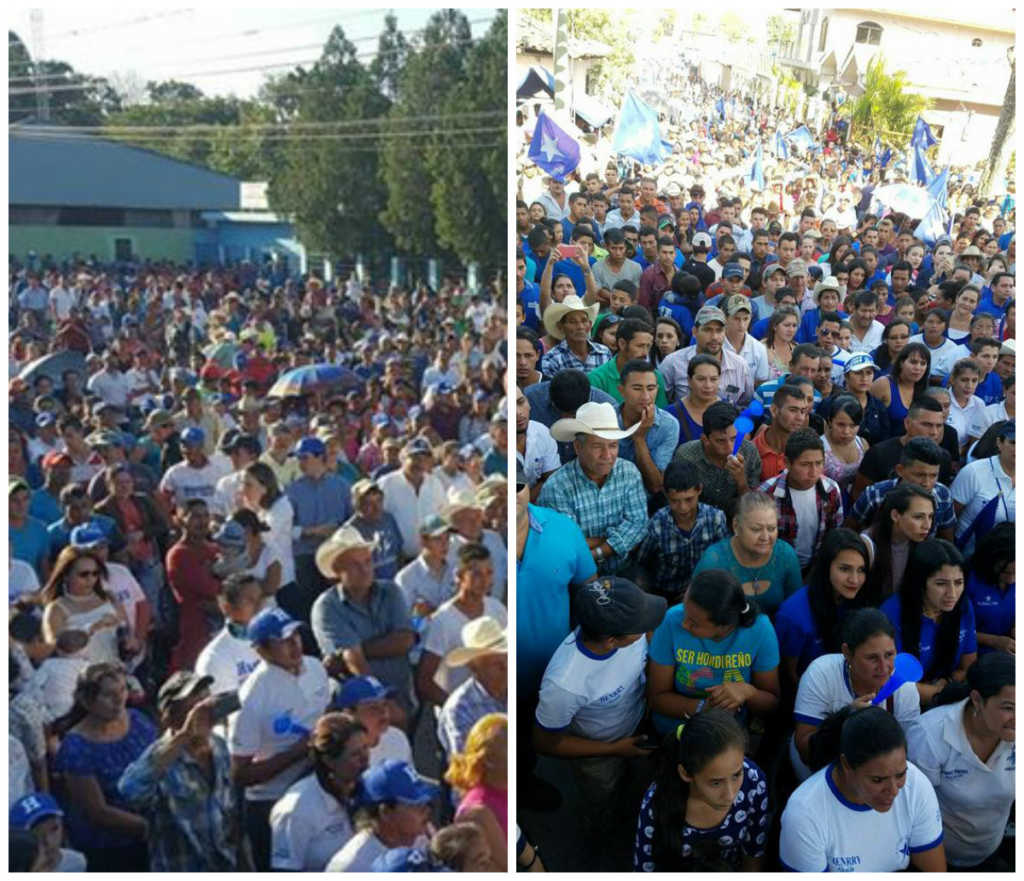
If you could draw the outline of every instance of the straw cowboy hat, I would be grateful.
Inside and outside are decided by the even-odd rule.
[[[464,510],[483,510],[484,506],[480,504],[476,498],[475,493],[471,490],[451,491],[448,496],[448,501],[442,508],[440,512],[441,516],[450,522],[451,518],[457,513]]]
[[[449,667],[460,667],[483,655],[501,653],[506,653],[508,648],[506,630],[494,617],[482,616],[466,623],[461,630],[462,646],[451,650],[445,657],[445,661]]]
[[[553,303],[544,311],[543,322],[548,333],[552,338],[562,340],[565,335],[559,325],[561,320],[569,313],[578,311],[586,313],[592,324],[599,311],[599,304],[595,303],[590,306],[585,305],[580,297],[576,295],[567,295],[561,303]]]
[[[829,275],[824,278],[814,286],[813,295],[815,301],[819,300],[820,296],[823,291],[830,290],[838,294],[840,293],[840,286],[838,280],[835,276]]]
[[[555,441],[566,442],[574,441],[576,435],[581,433],[595,436],[608,440],[620,440],[631,436],[639,427],[639,422],[627,429],[619,428],[616,411],[612,404],[605,402],[587,402],[578,409],[574,418],[564,418],[556,421],[550,428],[550,432]]]
[[[318,548],[315,557],[317,568],[324,577],[333,581],[338,577],[333,565],[340,556],[350,550],[359,548],[373,550],[376,546],[376,542],[367,540],[353,527],[347,527],[343,526],[337,530],[325,541]]]

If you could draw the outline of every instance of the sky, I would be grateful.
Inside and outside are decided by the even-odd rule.
[[[133,5],[121,10],[88,4],[78,6],[42,7],[43,58],[66,61],[77,71],[94,76],[114,76],[114,86],[127,75],[140,81],[175,79],[191,83],[208,95],[254,96],[268,75],[286,72],[297,64],[314,62],[333,27],[339,23],[365,63],[372,60],[388,9],[336,7],[277,9],[241,8],[217,3],[203,9],[167,5],[158,6]],[[37,57],[29,8],[9,9],[8,25]],[[399,29],[406,33],[422,28],[436,8],[395,8]],[[464,9],[475,37],[484,34],[495,14],[493,8]],[[267,70],[247,70],[221,74],[215,72],[280,64]]]

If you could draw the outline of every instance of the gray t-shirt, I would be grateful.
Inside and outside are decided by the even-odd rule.
[[[612,289],[617,282],[627,280],[638,286],[642,272],[640,264],[629,258],[625,259],[621,268],[617,273],[610,268],[606,258],[593,263],[592,272],[599,288]]]

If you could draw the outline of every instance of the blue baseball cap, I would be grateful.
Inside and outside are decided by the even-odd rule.
[[[372,417],[371,421],[374,426],[388,426],[391,422],[390,418],[387,414],[379,413]]]
[[[722,275],[723,278],[743,278],[743,270],[741,265],[737,262],[731,262],[726,264],[723,270]]]
[[[101,544],[109,542],[109,538],[100,526],[94,523],[90,522],[75,527],[71,530],[69,538],[71,546],[77,548],[89,548]]]
[[[850,357],[844,366],[844,374],[868,369],[877,370],[877,366],[873,361],[870,355],[866,353],[856,353]]]
[[[48,412],[41,412],[36,416],[35,421],[36,426],[41,428],[50,426],[56,424],[56,417],[52,412],[46,411]]]
[[[29,830],[38,822],[49,817],[63,817],[64,815],[56,800],[48,793],[37,792],[26,795],[17,800],[11,807],[9,817],[10,827],[20,829]]]
[[[371,865],[371,872],[431,872],[448,871],[444,867],[436,864],[425,850],[414,847],[400,847],[387,850],[375,859]]]
[[[326,446],[323,441],[316,437],[312,436],[308,436],[303,438],[297,443],[291,454],[300,458],[304,456],[322,456],[326,454]]]
[[[442,381],[437,384],[436,388],[437,392],[444,394],[449,394],[454,392],[454,386],[450,382]]]
[[[186,446],[202,446],[205,442],[205,432],[200,428],[192,426],[187,428],[181,432],[180,439],[181,443]]]
[[[295,633],[301,626],[301,622],[293,618],[278,606],[261,611],[250,621],[247,630],[247,635],[252,643],[261,644],[273,639],[284,639]]]
[[[403,761],[388,759],[371,766],[361,775],[356,792],[355,801],[357,806],[385,803],[395,803],[415,805],[427,804],[440,795],[440,788],[419,776],[414,767]]]
[[[344,681],[340,691],[333,702],[336,709],[343,709],[354,706],[364,701],[385,699],[395,694],[396,689],[381,682],[375,676],[353,676]]]

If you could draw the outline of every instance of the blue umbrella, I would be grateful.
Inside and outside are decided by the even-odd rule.
[[[300,396],[328,390],[343,392],[362,389],[364,382],[357,374],[347,368],[321,363],[294,368],[281,375],[267,393],[267,397],[279,397]]]

